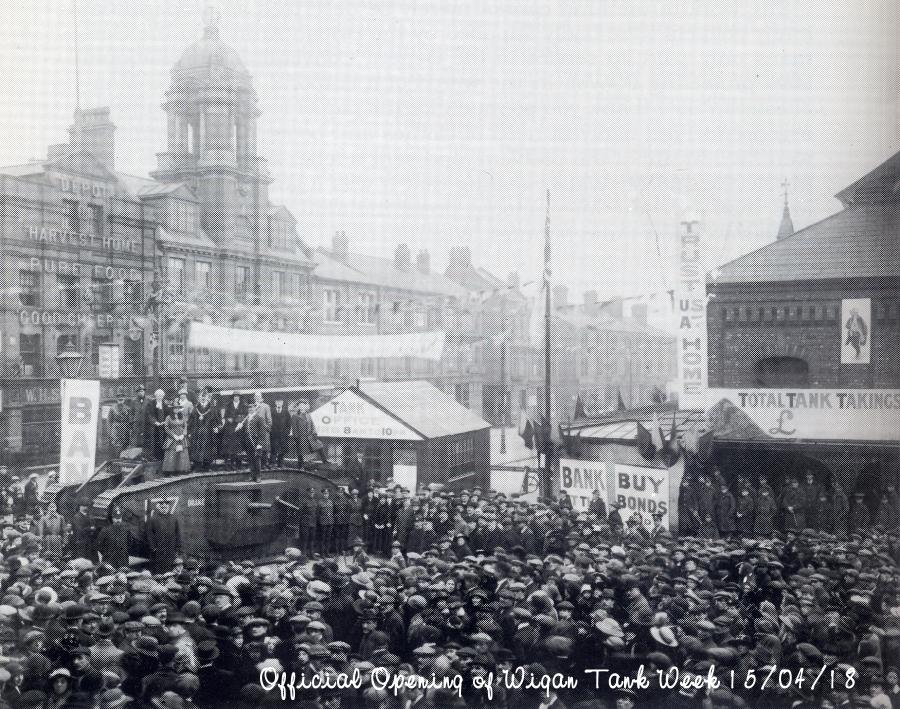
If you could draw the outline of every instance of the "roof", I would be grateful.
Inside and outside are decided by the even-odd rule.
[[[384,410],[427,438],[437,438],[490,428],[490,424],[427,381],[405,381],[401,382],[362,382],[359,387],[360,393]]]
[[[787,202],[785,202],[783,210],[782,218],[777,235],[777,239],[782,239],[793,234],[794,232],[794,227],[790,213],[789,207]]]
[[[121,184],[126,190],[130,196],[136,198],[148,191],[153,190],[161,184],[153,180],[145,177],[141,177],[118,171],[115,174]]]
[[[835,195],[845,207],[863,201],[892,201],[896,200],[898,182],[900,182],[900,152],[898,152],[850,185]]]
[[[891,204],[864,203],[852,205],[840,212],[780,240],[768,244],[721,267],[710,282],[714,284],[866,278],[880,278],[900,275],[900,241],[898,231],[900,224],[900,206],[896,202]]]
[[[32,161],[27,163],[16,165],[0,167],[0,174],[16,177],[23,177],[38,174],[43,174],[45,170],[43,161]]]
[[[563,435],[577,436],[583,439],[589,439],[625,442],[637,442],[637,421],[648,427],[652,422],[655,414],[658,419],[660,426],[667,435],[671,429],[673,413],[675,418],[676,432],[679,433],[698,424],[705,426],[705,414],[701,412],[676,410],[674,403],[667,402],[660,404],[654,404],[629,410],[607,414],[601,416],[560,425]]]
[[[492,291],[507,287],[507,283],[482,267],[475,267],[469,263],[463,265],[451,263],[447,268],[444,275],[449,279],[469,291],[476,292]]]
[[[435,272],[423,273],[412,264],[408,270],[397,269],[392,259],[353,253],[348,253],[345,261],[335,258],[332,252],[323,248],[317,248],[315,256],[317,263],[315,274],[322,279],[366,284],[386,288],[457,297],[465,297],[466,291],[451,280]]]
[[[577,306],[571,306],[566,309],[557,309],[554,314],[559,319],[578,328],[590,327],[624,333],[639,334],[674,339],[671,334],[649,325],[644,324],[634,318],[616,318],[606,313],[602,312],[592,315],[579,310]]]
[[[199,228],[196,234],[190,234],[179,232],[177,234],[167,231],[161,224],[158,229],[158,239],[164,247],[170,245],[200,248],[206,250],[217,249],[216,244]]]

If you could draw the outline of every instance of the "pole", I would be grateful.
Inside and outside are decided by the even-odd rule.
[[[506,349],[507,345],[506,340],[506,302],[504,298],[502,305],[502,334],[500,358],[501,401],[498,410],[500,421],[500,454],[506,454],[506,379],[506,358],[507,354]]]
[[[552,382],[551,377],[551,308],[552,304],[551,293],[551,254],[550,231],[550,192],[548,188],[547,193],[547,210],[545,224],[545,260],[544,279],[545,301],[545,349],[544,353],[545,377],[544,419],[542,423],[544,429],[543,441],[545,450],[543,484],[544,497],[549,497],[552,469],[551,453],[552,449],[551,432],[552,432],[551,413]]]

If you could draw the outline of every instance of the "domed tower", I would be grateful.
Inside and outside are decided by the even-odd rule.
[[[204,15],[205,26],[202,39],[187,48],[171,72],[172,82],[162,105],[168,116],[168,150],[158,155],[158,169],[151,174],[157,180],[168,183],[183,182],[192,186],[201,204],[203,229],[218,244],[248,248],[258,247],[268,210],[268,185],[271,181],[264,159],[256,155],[257,120],[260,114],[251,76],[235,50],[221,41],[218,28],[219,13],[210,8]]]

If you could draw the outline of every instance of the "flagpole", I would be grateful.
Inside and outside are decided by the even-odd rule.
[[[543,441],[544,445],[544,463],[543,488],[544,497],[550,497],[550,487],[552,476],[552,463],[551,458],[552,442],[551,405],[552,392],[551,369],[551,309],[552,305],[551,280],[550,203],[550,192],[547,188],[547,202],[546,209],[545,232],[544,273],[545,307],[545,341],[544,362],[545,366],[544,431]]]

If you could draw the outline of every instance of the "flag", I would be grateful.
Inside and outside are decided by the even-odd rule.
[[[655,450],[662,451],[664,446],[664,437],[662,433],[661,426],[658,415],[654,413],[650,430],[651,438]]]
[[[644,459],[649,461],[653,459],[655,454],[655,449],[650,432],[640,422],[636,422],[637,430],[637,446]]]
[[[713,439],[713,431],[709,431],[698,438],[697,449],[697,458],[702,461],[707,461],[711,455]]]
[[[579,393],[576,397],[573,416],[575,420],[583,419],[587,418],[583,402]]]
[[[535,433],[530,419],[526,419],[524,428],[520,432],[520,434],[523,439],[525,446],[530,450],[535,449]]]
[[[661,390],[658,386],[654,385],[652,389],[652,395],[651,393],[652,401],[655,403],[661,404],[665,402],[667,398],[665,392]]]
[[[621,390],[617,390],[618,400],[618,405],[617,409],[620,413],[626,411],[626,406],[621,394]]]
[[[664,448],[662,452],[663,459],[667,467],[671,467],[680,457],[681,451],[677,438],[677,429],[675,412],[673,411],[672,423],[669,436],[664,439]]]

